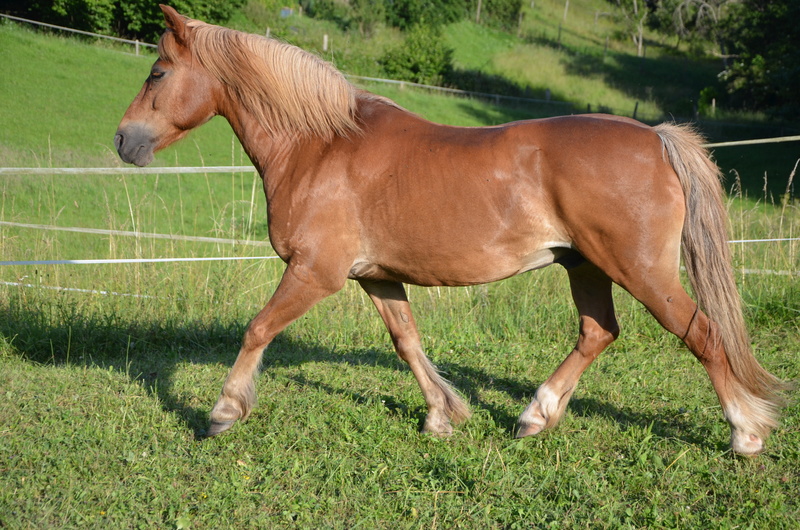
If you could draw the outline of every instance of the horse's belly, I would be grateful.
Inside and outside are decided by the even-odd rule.
[[[481,251],[448,257],[438,256],[415,257],[410,252],[406,260],[371,260],[364,258],[357,259],[351,267],[349,277],[353,279],[386,280],[425,286],[459,286],[489,283],[510,277],[524,272],[546,267],[573,251],[568,242],[554,242],[545,247],[540,247],[523,254],[500,252],[487,247]]]

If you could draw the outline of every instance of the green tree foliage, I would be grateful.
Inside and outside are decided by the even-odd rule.
[[[155,41],[163,31],[163,16],[157,2],[150,0],[36,0],[24,3],[11,0],[0,0],[0,10],[36,20],[102,34],[115,35],[140,39],[146,41]],[[223,23],[229,18],[233,11],[243,4],[245,0],[170,0],[169,4],[185,15],[213,23]]]
[[[386,0],[386,18],[388,24],[403,29],[409,29],[417,25],[430,26],[436,26],[458,20],[468,16],[468,2],[464,0],[455,0],[451,1],[441,0]]]
[[[720,38],[721,22],[726,15],[729,7],[736,4],[738,0],[651,0],[647,2],[649,13],[647,23],[649,27],[665,34],[676,33],[679,38],[686,38],[690,39],[699,38],[717,42]]]
[[[643,0],[608,0],[616,6],[618,15],[625,28],[623,32],[630,37],[637,48],[637,55],[642,57],[644,46],[644,29],[646,21],[650,17],[651,11],[646,5]]]
[[[733,6],[725,22],[725,37],[732,60],[720,76],[724,81],[732,103],[742,108],[757,110],[766,110],[788,117],[800,117],[800,23],[800,3],[796,0],[743,0]]]
[[[380,23],[406,30],[419,26],[435,27],[466,18],[476,20],[480,3],[480,16],[478,22],[503,29],[514,29],[518,24],[523,0],[350,0],[346,2],[333,0],[301,0],[300,4],[306,14],[315,18],[333,20],[345,29],[357,27],[362,34],[369,34],[371,28]]]
[[[453,50],[445,45],[437,29],[430,26],[417,25],[409,30],[402,44],[389,50],[379,61],[389,78],[405,80],[430,85],[441,85],[448,76],[452,70],[452,60]]]
[[[478,8],[478,4],[481,3],[479,23],[488,25],[505,30],[513,30],[518,26],[522,7],[522,0],[479,0],[468,0],[468,10],[471,16],[477,16]]]
[[[368,37],[372,35],[376,27],[384,21],[385,17],[385,4],[381,1],[376,2],[371,0],[349,0],[353,14],[353,18],[358,28],[360,34]]]
[[[28,2],[22,2],[11,0],[0,0],[0,11],[7,13],[40,21],[88,31],[112,35],[115,18],[116,0],[35,0]]]
[[[299,3],[306,15],[318,19],[330,20],[336,23],[345,30],[350,26],[352,19],[352,15],[348,5],[332,0],[301,0]]]

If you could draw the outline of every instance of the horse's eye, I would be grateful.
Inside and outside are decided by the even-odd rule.
[[[152,71],[151,74],[151,78],[155,80],[162,79],[165,73],[166,72],[160,71]]]

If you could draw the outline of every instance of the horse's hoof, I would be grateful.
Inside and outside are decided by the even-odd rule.
[[[220,421],[212,420],[208,430],[205,437],[212,437],[217,435],[231,428],[236,420],[224,421]]]
[[[742,456],[756,456],[763,452],[764,448],[764,444],[762,439],[756,435],[752,434],[740,434],[733,432],[731,439],[731,447],[734,452],[735,453]]]
[[[528,424],[519,424],[515,438],[522,438],[538,434],[544,429],[544,425],[530,423]]]
[[[441,439],[447,438],[451,436],[453,432],[452,428],[448,430],[443,430],[435,431],[426,429],[422,429],[420,432],[425,435],[432,436],[438,438],[443,438]]]
[[[437,414],[428,414],[423,427],[421,430],[422,433],[442,438],[452,435],[453,429],[448,416]]]

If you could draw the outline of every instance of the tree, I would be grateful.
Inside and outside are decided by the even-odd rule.
[[[796,0],[742,0],[732,5],[724,21],[723,38],[733,59],[721,75],[732,103],[741,108],[753,110],[763,110],[786,117],[800,116],[800,53],[800,23],[800,3]]]
[[[727,12],[729,7],[735,4],[738,0],[678,0],[673,12],[673,18],[676,29],[681,36],[693,36],[714,41],[720,48],[720,52],[724,62],[726,59],[726,53],[723,35],[723,27],[721,23]]]
[[[642,57],[644,54],[644,26],[649,14],[649,10],[645,0],[609,0],[617,6],[626,25],[626,32],[632,38],[633,42],[637,49],[637,56]]]
[[[406,30],[418,25],[425,26],[437,26],[458,20],[466,15],[467,7],[464,0],[387,0],[387,20],[390,25]]]
[[[385,5],[383,1],[367,0],[350,0],[350,4],[352,11],[354,22],[357,24],[359,32],[362,36],[371,37],[376,27],[385,20],[386,16],[385,9]]]
[[[507,31],[518,27],[520,14],[522,7],[522,0],[468,0],[466,4],[470,15],[467,17],[479,23],[496,27]]]
[[[441,85],[449,75],[452,70],[452,60],[453,50],[445,45],[437,27],[417,25],[407,31],[403,44],[389,50],[379,61],[387,75],[394,79],[410,81],[423,84],[434,85]]]
[[[147,41],[156,41],[164,29],[163,16],[156,1],[149,0],[37,0],[23,3],[11,0],[0,0],[0,11],[8,12],[40,21],[97,33],[136,38]],[[243,4],[244,0],[170,0],[170,4],[182,14],[211,23],[225,23],[235,9]]]

